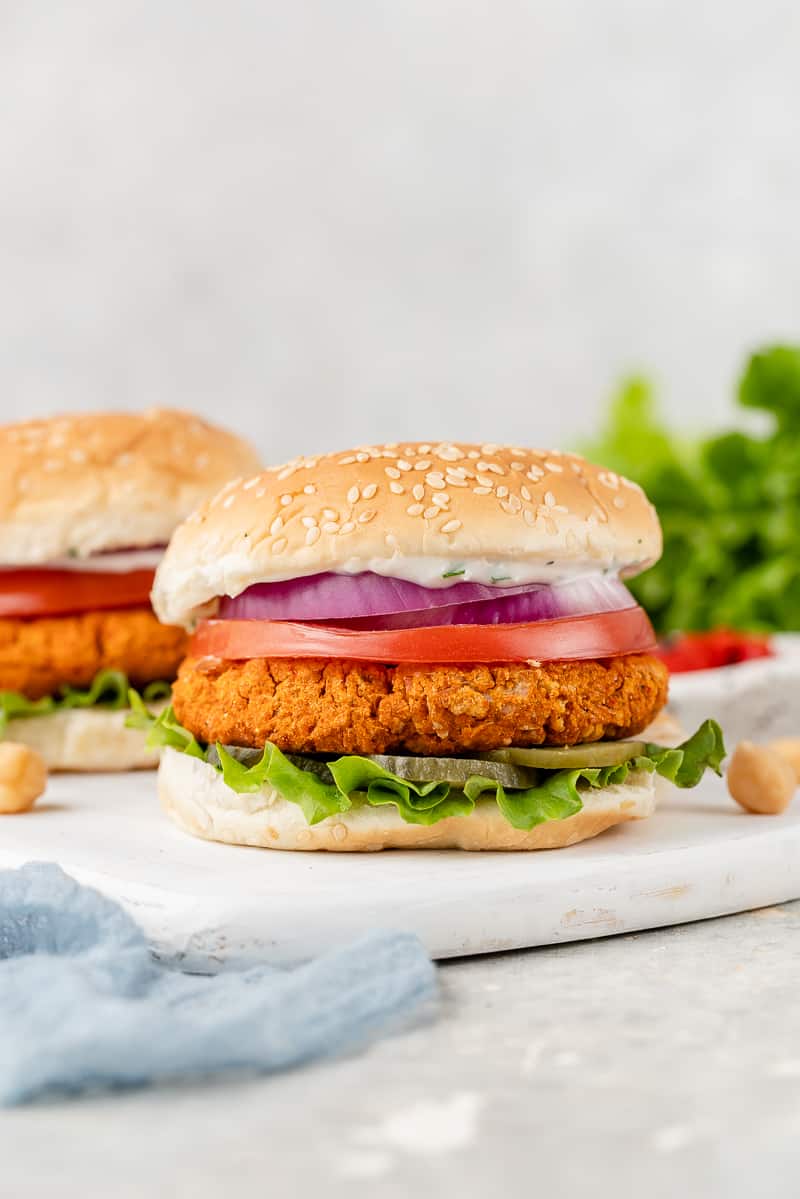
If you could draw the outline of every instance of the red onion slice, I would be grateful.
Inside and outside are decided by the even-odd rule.
[[[273,584],[255,584],[236,598],[221,598],[219,619],[323,621],[344,627],[386,629],[457,624],[490,624],[530,622],[622,610],[636,605],[632,596],[618,578],[591,575],[556,584],[525,584],[506,588],[461,582],[445,588],[428,588],[412,583],[367,572],[357,575],[322,574]]]

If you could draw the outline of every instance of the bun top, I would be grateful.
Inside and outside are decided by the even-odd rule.
[[[466,581],[511,585],[604,570],[634,575],[653,563],[661,554],[661,533],[656,512],[638,486],[573,454],[511,447],[401,442],[297,459],[228,485],[178,528],[158,571],[153,594],[154,609],[162,620],[191,627],[199,617],[214,612],[218,596],[235,596],[254,583],[277,581],[329,571],[352,574],[368,571],[438,587]]]
[[[174,529],[195,507],[233,476],[249,475],[261,465],[257,454],[245,441],[186,412],[154,408],[140,413],[85,413],[0,427],[0,565],[41,565],[63,557],[84,558],[101,551],[166,544]]]

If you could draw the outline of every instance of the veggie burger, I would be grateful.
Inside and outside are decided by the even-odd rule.
[[[54,769],[121,770],[157,764],[141,732],[125,726],[129,682],[144,690],[149,702],[164,701],[186,648],[184,630],[159,624],[148,600],[156,566],[177,523],[231,477],[258,469],[258,457],[246,443],[188,413],[155,409],[139,413],[95,413],[0,427],[0,735],[34,746]]]
[[[178,528],[156,574],[152,601],[162,622],[194,632],[168,708],[154,718],[136,697],[137,720],[151,723],[150,745],[165,747],[158,776],[161,801],[173,819],[191,833],[220,841],[282,849],[373,850],[394,847],[529,849],[563,847],[653,812],[656,776],[692,787],[708,767],[718,770],[724,751],[718,728],[710,721],[678,749],[652,744],[644,733],[667,699],[667,669],[652,653],[656,642],[648,619],[620,580],[652,565],[661,552],[658,516],[638,486],[575,455],[497,446],[398,443],[294,460],[227,486]]]

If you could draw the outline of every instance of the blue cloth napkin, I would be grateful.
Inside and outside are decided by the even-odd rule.
[[[89,1089],[126,1087],[232,1070],[275,1071],[347,1050],[404,1022],[435,994],[435,970],[418,939],[407,933],[377,932],[292,969],[264,966],[210,977],[182,974],[159,965],[151,956],[141,930],[117,904],[73,880],[55,865],[33,863],[18,870],[0,871],[0,1105],[10,1106],[51,1094],[74,1094]]]

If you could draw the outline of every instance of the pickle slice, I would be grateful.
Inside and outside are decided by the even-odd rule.
[[[304,755],[287,754],[286,757],[297,767],[315,774],[324,782],[332,784],[334,780],[325,761]],[[264,753],[263,749],[231,745],[227,745],[223,747],[230,756],[247,768],[252,767],[262,760]],[[206,749],[206,760],[215,767],[220,768],[221,764],[216,745],[212,744]]]
[[[560,770],[587,767],[601,767],[621,764],[645,753],[645,743],[638,741],[588,743],[565,747],[536,747],[526,748],[508,747],[489,752],[486,757],[493,763],[507,763],[534,769]]]
[[[507,788],[527,788],[536,784],[536,772],[511,762],[477,759],[389,755],[361,755],[398,777],[413,782],[447,782],[459,788],[471,777],[478,775],[495,780]],[[287,758],[297,767],[312,772],[326,782],[332,783],[333,779],[326,762],[305,755],[287,754]],[[261,760],[264,750],[228,745],[224,749],[243,766],[251,767]],[[219,755],[214,744],[206,750],[206,759],[214,766],[220,767]]]
[[[513,763],[499,760],[414,756],[376,755],[364,755],[384,769],[406,780],[414,782],[447,782],[459,788],[470,778],[477,775],[495,780],[506,788],[527,788],[536,784],[537,780],[535,772]]]

